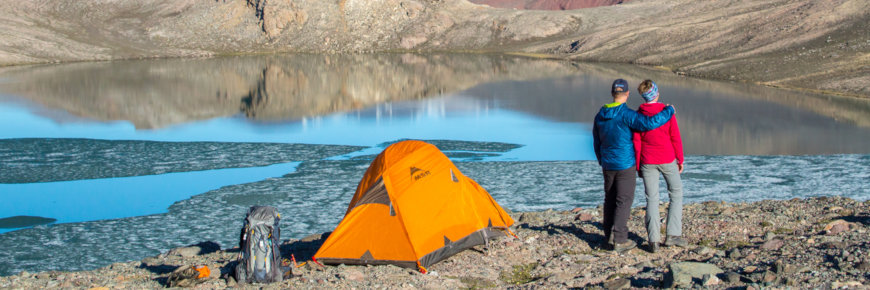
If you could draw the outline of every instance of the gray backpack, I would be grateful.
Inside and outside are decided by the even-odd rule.
[[[235,269],[235,277],[237,282],[241,284],[254,282],[265,283],[278,282],[282,281],[284,272],[281,264],[282,260],[279,248],[280,239],[279,216],[276,208],[268,206],[253,206],[248,210],[240,236],[240,249],[239,262]]]

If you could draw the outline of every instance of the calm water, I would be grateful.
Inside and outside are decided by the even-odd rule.
[[[333,229],[371,158],[390,143],[402,139],[431,140],[488,190],[505,207],[514,210],[565,209],[599,204],[600,178],[591,145],[590,122],[602,104],[609,102],[609,83],[616,78],[627,78],[632,86],[649,77],[659,84],[663,102],[676,105],[687,158],[686,184],[688,200],[749,200],[843,194],[858,199],[870,199],[870,167],[870,100],[814,95],[744,84],[697,80],[633,66],[579,64],[559,61],[483,55],[402,55],[338,56],[300,55],[110,62],[3,68],[0,76],[0,160],[0,247],[13,249],[0,254],[0,276],[23,270],[87,269],[118,261],[136,259],[178,246],[210,239],[230,247],[245,209],[254,204],[276,205],[285,217],[285,239]],[[47,218],[26,225],[14,216],[33,216]],[[113,243],[99,242],[100,235],[124,236]],[[633,92],[628,105],[638,107],[640,97]],[[83,249],[92,254],[76,256]]]

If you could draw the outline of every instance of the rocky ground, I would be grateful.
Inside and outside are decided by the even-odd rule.
[[[636,0],[617,5],[565,11],[499,9],[462,0],[221,0],[211,1],[177,0],[113,1],[81,0],[0,1],[0,65],[163,57],[182,57],[253,53],[290,52],[336,53],[413,51],[518,53],[582,61],[633,63],[659,67],[682,75],[747,82],[859,97],[870,97],[870,4],[865,0],[737,0],[715,1],[674,0]]]
[[[518,236],[495,239],[487,248],[477,246],[430,267],[428,274],[393,266],[321,266],[307,261],[322,241],[322,235],[313,235],[300,240],[288,240],[281,246],[284,256],[294,256],[298,263],[292,277],[280,283],[265,285],[244,285],[244,288],[433,288],[595,288],[614,289],[670,287],[723,289],[736,287],[748,289],[775,288],[841,288],[870,289],[870,201],[862,202],[840,197],[819,197],[815,198],[745,203],[708,202],[686,205],[684,209],[684,237],[691,241],[687,248],[664,248],[656,253],[649,253],[644,246],[619,254],[602,248],[604,241],[600,229],[600,208],[578,208],[571,211],[555,211],[511,213],[517,221],[512,228]],[[138,261],[116,263],[94,271],[23,273],[0,278],[0,288],[24,289],[41,288],[158,288],[166,286],[171,272],[184,266],[207,265],[212,271],[210,277],[199,280],[196,288],[241,287],[229,276],[239,249],[221,250],[217,243],[205,242],[194,246],[174,249],[163,254]],[[630,222],[630,239],[644,244],[643,208],[634,208]]]

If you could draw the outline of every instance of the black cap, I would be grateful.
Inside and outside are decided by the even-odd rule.
[[[611,93],[620,93],[629,91],[628,87],[628,83],[626,80],[622,79],[617,79],[613,82],[612,86]]]

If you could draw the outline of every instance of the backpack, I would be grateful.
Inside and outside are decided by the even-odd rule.
[[[283,278],[283,269],[281,265],[282,257],[279,249],[280,237],[280,230],[279,225],[280,215],[275,207],[267,206],[253,206],[248,211],[245,218],[244,226],[241,230],[239,243],[240,251],[238,262],[235,269],[235,279],[240,284],[257,282],[262,283],[280,282]]]

